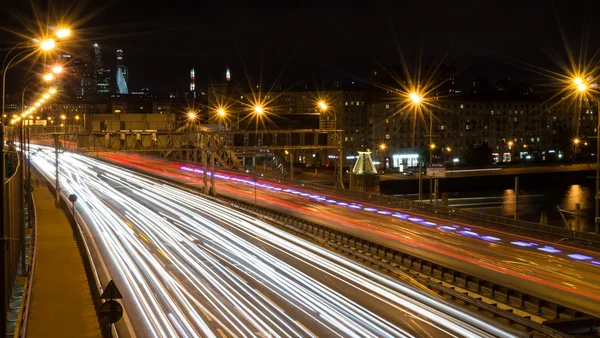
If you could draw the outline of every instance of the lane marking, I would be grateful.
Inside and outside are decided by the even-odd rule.
[[[302,324],[302,323],[297,320],[294,322],[313,337],[317,337],[318,338],[318,336],[316,335]]]
[[[277,304],[271,299],[265,295],[261,292],[256,289],[254,289],[255,292],[260,295],[265,299],[273,306],[277,308],[283,313],[285,313],[285,311]]]

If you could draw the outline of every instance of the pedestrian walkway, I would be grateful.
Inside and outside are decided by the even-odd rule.
[[[56,208],[53,194],[45,186],[37,175],[33,175],[34,189],[33,194],[37,215],[37,249],[29,317],[27,327],[27,338],[48,337],[101,337],[101,333],[89,288],[82,260],[68,219],[62,209]]]

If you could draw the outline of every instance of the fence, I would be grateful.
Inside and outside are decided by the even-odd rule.
[[[25,258],[23,249],[25,248],[24,208],[23,181],[23,163],[18,156],[14,149],[9,150],[3,159],[8,164],[8,168],[7,178],[3,184],[4,194],[2,209],[4,240],[0,239],[4,243],[4,248],[0,248],[0,257],[4,265],[0,270],[0,276],[2,291],[3,291],[1,299],[2,305],[1,313],[6,319],[6,314],[11,311],[10,303],[13,292],[17,283],[17,279],[19,272],[20,260]],[[7,326],[6,321],[3,325],[3,329],[7,330]],[[23,262],[23,267],[26,263],[27,262]]]

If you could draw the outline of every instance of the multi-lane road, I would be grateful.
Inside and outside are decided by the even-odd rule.
[[[511,330],[497,327],[483,318],[468,314],[436,297],[385,277],[349,259],[282,231],[262,221],[217,203],[110,164],[77,154],[65,153],[60,155],[60,180],[62,194],[77,194],[76,214],[89,240],[105,279],[113,279],[121,289],[126,315],[120,329],[120,336],[157,337],[425,337],[456,336],[460,337],[515,336]],[[52,149],[42,147],[32,155],[33,164],[50,182],[54,182],[55,163]]]
[[[578,310],[596,316],[600,315],[600,253],[583,249],[516,235],[508,232],[497,231],[471,224],[458,223],[423,215],[353,201],[345,197],[330,195],[300,187],[291,188],[271,182],[259,180],[257,187],[257,203],[337,229],[423,258],[438,264],[474,275]],[[148,171],[155,175],[160,175],[198,186],[202,184],[202,167],[133,154],[107,153],[100,156],[108,160]],[[255,188],[251,178],[224,172],[217,172],[216,186],[219,193],[254,203]]]

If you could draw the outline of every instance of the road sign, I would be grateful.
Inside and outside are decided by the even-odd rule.
[[[99,314],[100,320],[106,320],[110,323],[115,323],[120,320],[123,314],[123,309],[122,305],[118,302],[114,300],[108,300],[101,305],[99,310]]]
[[[121,299],[123,298],[120,292],[113,281],[111,280],[107,285],[102,294],[100,297],[102,299]]]
[[[432,177],[445,177],[445,168],[444,164],[427,164],[426,173],[427,176]]]

